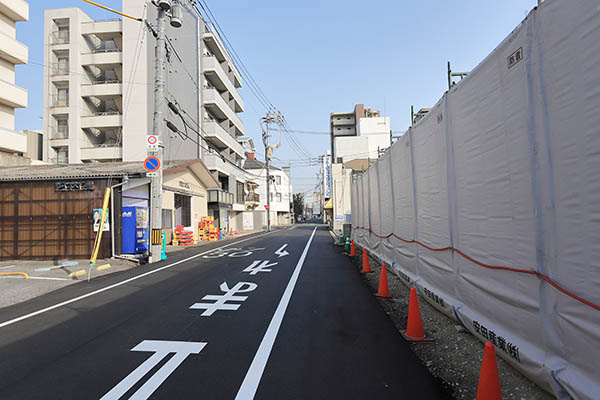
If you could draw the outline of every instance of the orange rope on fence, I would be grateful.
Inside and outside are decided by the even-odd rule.
[[[353,226],[353,229],[365,230],[376,237],[382,239],[387,239],[393,236],[394,237],[399,240],[406,243],[414,243],[431,251],[439,252],[440,251],[453,251],[474,264],[490,269],[503,270],[525,274],[534,275],[548,283],[553,287],[564,294],[588,306],[600,311],[600,306],[590,302],[563,288],[558,284],[543,274],[534,270],[517,268],[505,266],[490,265],[477,260],[469,256],[460,250],[451,246],[435,248],[413,239],[405,239],[393,233],[386,235],[380,235],[374,232],[369,228],[357,226],[357,227]]]

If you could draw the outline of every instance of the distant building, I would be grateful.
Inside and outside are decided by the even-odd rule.
[[[271,183],[270,184],[270,206],[269,210],[271,217],[271,225],[287,225],[293,223],[292,218],[291,204],[292,200],[292,188],[289,173],[277,167],[270,166]],[[258,195],[260,206],[257,210],[265,210],[264,206],[267,205],[266,180],[266,171],[264,162],[258,160],[253,156],[249,156],[244,163],[244,169],[254,176],[252,180],[257,183],[256,194]],[[265,212],[264,223],[266,226],[266,214]]]
[[[27,153],[28,135],[15,131],[14,109],[27,107],[28,101],[28,95],[27,90],[15,85],[15,65],[28,63],[28,47],[16,40],[16,22],[29,20],[29,6],[27,2],[22,0],[12,0],[10,1],[0,1],[0,31],[1,35],[0,44],[0,165],[8,165],[27,164],[31,162],[18,157]]]
[[[379,152],[391,146],[391,133],[390,117],[381,117],[379,111],[372,110],[369,108],[365,108],[363,104],[356,104],[353,112],[335,112],[330,114],[330,132],[332,163],[341,163],[356,159],[378,158]]]

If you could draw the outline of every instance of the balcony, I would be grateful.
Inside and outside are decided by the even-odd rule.
[[[69,64],[62,64],[54,63],[56,64],[51,64],[50,73],[52,77],[63,76],[68,76],[70,73],[70,69]]]
[[[80,120],[82,129],[99,128],[122,127],[122,115],[118,112],[101,112],[99,113],[95,113],[92,115],[86,116],[82,116]]]
[[[55,45],[66,44],[70,43],[70,32],[69,30],[65,30],[63,31],[55,31],[51,33],[51,44]]]
[[[88,97],[93,96],[97,97],[104,96],[119,96],[123,94],[122,83],[117,80],[106,80],[102,81],[96,81],[91,84],[81,86],[81,97]]]
[[[0,79],[0,103],[13,108],[23,108],[27,107],[28,99],[27,90],[13,84],[7,81]]]
[[[121,146],[108,145],[106,146],[97,146],[85,148],[80,148],[80,157],[82,161],[99,160],[105,160],[122,159],[122,154],[123,150]]]
[[[244,130],[244,126],[241,120],[221,96],[215,88],[205,88],[202,93],[203,103],[218,119],[229,119],[234,125],[236,129],[236,135],[239,136],[243,135]]]
[[[27,21],[29,18],[29,6],[27,2],[23,0],[0,0],[0,8],[2,9],[2,13],[4,14],[14,21]]]
[[[215,121],[204,121],[202,129],[206,135],[219,149],[223,149],[228,148],[236,153],[240,158],[244,158],[245,154],[243,147],[227,132]]]
[[[105,65],[109,64],[118,65],[122,64],[122,51],[119,49],[99,49],[94,51],[91,53],[81,55],[81,65],[85,66],[88,65]]]
[[[28,61],[28,47],[10,36],[0,31],[0,58],[8,61],[13,64],[26,64]]]
[[[205,56],[203,59],[203,69],[206,76],[219,91],[229,91],[233,97],[235,104],[235,112],[244,112],[244,104],[240,95],[237,91],[232,81],[218,61],[216,57],[212,56]]]
[[[49,102],[50,107],[55,108],[65,108],[69,107],[69,100],[68,93],[64,96],[60,97],[56,95],[50,97]],[[66,113],[67,111],[68,110],[64,110],[64,112],[61,112],[61,110],[53,110],[53,113],[57,114],[58,113]]]
[[[209,189],[208,192],[208,201],[207,199],[209,209],[214,209],[223,208],[232,209],[234,196],[233,193],[228,192],[220,189]]]
[[[53,140],[68,139],[69,135],[69,132],[68,125],[58,125],[60,126],[55,126],[50,128],[50,140]]]
[[[0,149],[4,151],[16,153],[27,153],[27,135],[22,133],[6,129],[0,127]]]
[[[118,18],[113,19],[100,20],[82,23],[81,26],[81,34],[86,35],[93,34],[103,38],[107,36],[113,37],[117,35],[121,35],[123,29],[122,26],[122,20]]]
[[[219,36],[214,34],[214,27],[212,28],[208,25],[206,25],[206,32],[203,33],[203,39],[211,53],[215,55],[215,56],[219,62],[227,61],[231,67],[233,72],[233,83],[236,88],[240,88],[242,80],[239,72],[233,62],[225,47],[222,43]]]

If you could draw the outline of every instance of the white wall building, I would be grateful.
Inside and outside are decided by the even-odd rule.
[[[22,0],[0,0],[0,7],[0,163],[4,164],[4,160],[9,159],[11,154],[21,155],[27,152],[28,135],[15,131],[14,109],[27,107],[28,99],[27,90],[15,85],[15,65],[28,63],[28,47],[16,40],[16,22],[29,20],[29,6],[27,2]]]
[[[270,174],[272,178],[270,185],[270,207],[269,209],[271,221],[271,225],[287,225],[293,223],[292,218],[292,188],[289,171],[285,171],[274,166],[270,166]],[[244,169],[255,176],[252,180],[258,184],[256,192],[259,196],[259,201],[260,205],[257,210],[265,210],[264,206],[267,204],[266,189],[266,170],[264,167],[264,163],[254,158],[248,158],[245,162]],[[266,212],[265,214],[263,224],[266,225]]]
[[[119,161],[142,161],[147,157],[146,136],[153,132],[155,39],[145,24],[129,19],[92,20],[80,8],[46,9],[44,23],[45,63],[51,67],[45,77],[44,127],[47,134],[45,160],[56,163],[77,163]],[[243,136],[244,126],[238,115],[245,107],[238,91],[242,83],[241,75],[214,27],[206,22],[191,2],[179,2],[183,7],[183,25],[179,28],[167,27],[168,48],[167,100],[180,111],[178,115],[165,105],[163,112],[164,118],[177,127],[178,133],[163,127],[164,161],[201,158],[219,183],[224,194],[209,196],[209,214],[215,217],[216,225],[222,228],[237,228],[235,222],[239,213],[245,210],[244,187],[247,181],[245,172],[241,168],[246,153],[236,138]],[[123,13],[155,22],[156,8],[149,0],[122,0]]]
[[[378,159],[379,152],[391,146],[391,126],[389,117],[381,117],[379,112],[366,108],[361,104],[357,104],[353,112],[330,113],[330,126],[331,148],[333,163],[344,163],[356,159]]]

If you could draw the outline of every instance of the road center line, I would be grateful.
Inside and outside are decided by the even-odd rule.
[[[250,400],[254,398],[280,327],[287,308],[310,246],[317,228],[315,227],[309,239],[299,260],[270,323],[258,349],[236,396],[235,400]]]
[[[271,231],[259,235],[237,241],[217,248],[211,249],[168,265],[144,273],[125,280],[91,292],[53,305],[33,312],[7,321],[0,323],[0,328],[2,328],[21,321],[47,312],[84,299],[118,287],[169,268],[196,258],[213,251],[231,246],[243,242],[261,237],[277,231]]]

